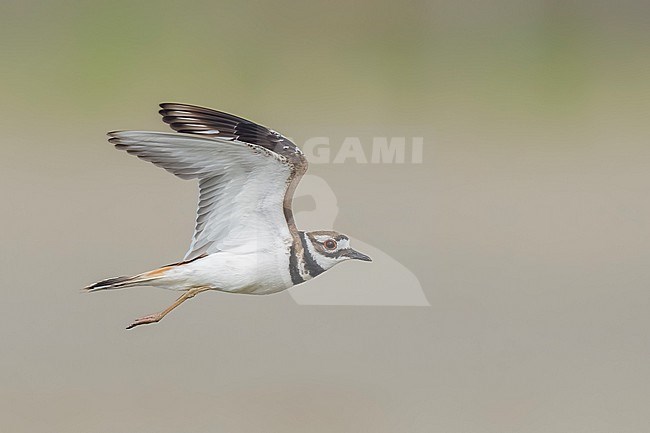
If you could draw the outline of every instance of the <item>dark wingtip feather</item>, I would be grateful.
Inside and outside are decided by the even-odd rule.
[[[173,130],[182,133],[216,137],[227,140],[236,140],[260,146],[288,158],[296,164],[306,167],[306,160],[301,152],[295,144],[285,137],[274,131],[256,123],[238,116],[212,109],[189,104],[164,102],[158,105],[162,108],[158,111],[162,117],[163,122],[168,124]]]

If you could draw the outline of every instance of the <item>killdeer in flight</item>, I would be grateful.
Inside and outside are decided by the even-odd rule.
[[[163,311],[137,319],[127,329],[144,324],[156,323],[185,301],[206,290],[260,295],[279,292],[317,276],[340,262],[352,259],[371,261],[369,257],[351,248],[347,235],[328,230],[307,232],[297,230],[292,212],[293,194],[308,165],[305,156],[295,144],[277,132],[237,116],[202,107],[176,103],[162,103],[160,113],[175,132],[119,131],[109,133],[109,141],[116,147],[162,168],[183,179],[199,179],[199,203],[194,233],[189,250],[182,261],[136,275],[105,279],[85,288],[89,292],[138,286],[151,286],[184,292],[177,300]]]

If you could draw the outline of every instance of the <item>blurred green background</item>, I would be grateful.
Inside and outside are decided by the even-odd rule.
[[[650,158],[648,113],[650,106],[650,6],[644,1],[439,1],[402,2],[194,1],[187,2],[67,1],[0,2],[1,235],[0,276],[3,300],[0,306],[0,431],[284,432],[647,432],[650,395],[648,292]],[[169,303],[172,295],[151,289],[82,296],[76,289],[103,277],[138,272],[180,259],[188,244],[196,199],[194,186],[114,150],[105,140],[106,131],[116,129],[165,129],[154,111],[163,100],[201,104],[251,118],[303,142],[308,137],[360,137],[369,153],[372,136],[424,136],[423,164],[314,164],[309,171],[326,179],[336,193],[340,210],[335,228],[380,248],[418,275],[432,308],[298,307],[286,294],[271,297],[205,296],[155,326],[126,333],[122,326]],[[331,284],[364,285],[364,267],[342,267],[309,284],[325,291]]]
[[[254,114],[280,113],[296,122],[313,121],[355,123],[405,123],[445,125],[450,119],[503,121],[507,117],[522,122],[578,118],[621,110],[633,122],[643,95],[647,95],[647,7],[644,2],[626,1],[613,5],[607,1],[573,2],[548,1],[422,2],[210,2],[63,2],[3,2],[1,32],[3,52],[2,89],[6,106],[11,101],[12,112],[23,110],[54,120],[54,112],[76,116],[82,111],[90,119],[108,115],[126,104],[158,102],[160,97],[180,97],[231,106],[239,103]]]

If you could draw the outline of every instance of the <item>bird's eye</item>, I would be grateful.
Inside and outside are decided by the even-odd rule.
[[[330,250],[334,250],[335,249],[337,245],[336,241],[332,239],[327,239],[324,244],[326,248]]]

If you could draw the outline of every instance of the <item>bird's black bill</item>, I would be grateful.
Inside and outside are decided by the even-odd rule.
[[[373,261],[370,257],[355,250],[349,250],[351,251],[345,255],[351,259],[355,259],[365,261]]]

